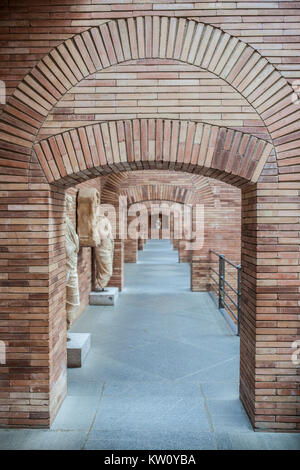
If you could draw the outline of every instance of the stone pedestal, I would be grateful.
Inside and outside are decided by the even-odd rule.
[[[90,293],[89,300],[89,304],[92,305],[103,305],[101,306],[108,305],[115,305],[116,302],[119,294],[119,291],[117,287],[106,287],[104,291],[93,291]]]
[[[91,333],[72,333],[68,332],[67,336],[69,339],[67,342],[67,368],[73,368],[82,367],[82,366],[91,346]]]

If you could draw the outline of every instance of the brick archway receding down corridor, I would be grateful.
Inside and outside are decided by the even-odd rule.
[[[216,448],[217,441],[224,429],[236,433],[244,432],[252,443],[254,433],[239,399],[239,339],[231,331],[208,293],[190,292],[189,265],[177,263],[177,256],[169,240],[148,240],[138,258],[137,264],[125,264],[125,285],[117,304],[113,307],[89,306],[85,313],[73,327],[72,332],[91,332],[95,339],[93,349],[87,357],[84,369],[68,369],[68,395],[53,424],[53,432],[70,431],[81,423],[82,430],[90,429],[85,447],[92,449],[108,446],[119,449],[138,448],[195,448]],[[87,394],[80,399],[79,394],[84,387]],[[78,414],[69,413],[74,406],[78,409]],[[84,379],[85,387],[81,385]]]
[[[135,204],[147,201],[156,201],[155,205],[167,200],[171,205],[175,203],[188,204],[194,207],[194,228],[196,228],[196,205],[204,206],[205,217],[204,244],[201,249],[200,258],[195,251],[186,250],[185,241],[173,240],[174,248],[179,250],[178,255],[181,262],[192,262],[191,271],[191,287],[193,291],[206,291],[209,287],[209,262],[211,258],[209,250],[223,250],[223,254],[236,263],[240,264],[240,210],[241,204],[240,199],[241,193],[239,189],[223,182],[194,173],[192,174],[180,171],[142,170],[117,173],[105,177],[105,182],[101,191],[101,201],[105,204],[118,204],[118,196],[125,197],[131,212],[131,203],[133,212],[130,217],[134,219],[136,208]],[[135,262],[137,255],[138,241],[129,239],[124,242],[124,262]],[[123,279],[114,277],[111,285],[123,286]],[[118,273],[122,276],[124,270],[116,266]],[[116,256],[117,260],[122,263],[123,256]],[[198,218],[198,229],[201,222]],[[221,203],[220,198],[225,200]],[[215,221],[219,220],[218,226]]]
[[[4,426],[50,426],[66,392],[66,367],[64,307],[64,188],[101,174],[138,168],[140,160],[148,167],[163,167],[164,162],[175,163],[171,168],[198,171],[243,187],[243,213],[242,252],[244,298],[241,331],[241,399],[256,429],[299,430],[298,409],[298,369],[291,361],[291,344],[299,334],[298,306],[299,288],[299,246],[296,235],[299,229],[298,146],[297,122],[299,110],[288,102],[292,91],[278,71],[249,46],[216,28],[184,19],[139,17],[125,20],[112,21],[75,36],[53,50],[20,83],[1,116],[1,188],[3,192],[3,237],[10,240],[1,250],[4,276],[1,285],[2,314],[7,325],[7,339],[9,346],[8,363],[0,368],[6,373],[4,414],[0,417],[0,424]],[[177,161],[172,162],[173,154],[166,160],[156,137],[164,127],[163,120],[140,120],[147,132],[140,131],[148,147],[135,145],[134,124],[102,123],[53,137],[35,146],[38,159],[31,153],[38,129],[49,112],[62,95],[85,76],[116,63],[132,58],[157,56],[174,58],[206,68],[235,86],[264,119],[276,149],[278,172],[270,175],[266,154],[258,153],[261,158],[251,160],[253,148],[258,149],[260,142],[252,136],[240,135],[243,150],[233,172],[226,173],[228,156],[222,161],[223,152],[228,150],[229,135],[237,135],[235,131],[212,125],[176,122],[170,127],[180,129],[175,146]],[[193,132],[198,151],[205,142],[205,161],[191,161],[190,136]],[[22,394],[20,411],[14,401],[16,392]],[[274,123],[274,115],[281,111],[283,118]],[[21,328],[25,328],[24,345],[20,340]],[[114,132],[113,147],[109,146],[110,132]],[[126,130],[133,138],[126,141],[131,150],[125,144]],[[41,408],[37,403],[40,393],[44,402]],[[104,152],[97,151],[102,139]],[[155,31],[160,41],[152,40]],[[256,161],[255,169],[247,165]],[[99,160],[105,154],[105,162]],[[140,157],[134,158],[136,150]],[[246,175],[244,166],[250,170]],[[116,154],[121,159],[114,161]]]

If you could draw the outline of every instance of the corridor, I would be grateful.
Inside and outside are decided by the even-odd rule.
[[[72,329],[73,332],[90,332],[92,336],[92,348],[82,369],[68,369],[68,394],[50,430],[0,430],[0,449],[107,449],[112,450],[149,449],[300,449],[299,435],[275,433],[254,433],[238,397],[239,343],[238,337],[234,336],[208,294],[191,292],[189,286],[190,267],[188,263],[178,264],[177,255],[168,240],[150,240],[139,254],[138,263],[125,265],[125,287],[115,307],[90,306]]]

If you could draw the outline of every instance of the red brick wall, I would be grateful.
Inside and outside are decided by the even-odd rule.
[[[42,5],[33,0],[20,1],[12,0],[2,0],[1,21],[1,52],[0,78],[8,83],[8,92],[12,93],[17,83],[54,47],[76,34],[114,18],[136,17],[140,15],[190,18],[220,28],[224,31],[250,45],[278,69],[284,78],[289,81],[299,77],[299,62],[297,46],[299,39],[297,24],[300,9],[297,2],[280,1],[266,2],[225,1],[221,2],[183,2],[155,1],[146,3],[138,0],[134,3],[104,2],[60,2],[44,1]],[[160,69],[143,68],[143,64],[129,68],[131,64],[122,66],[113,66],[104,85],[105,75],[101,73],[99,77],[100,86],[106,87],[101,103],[94,102],[99,96],[93,96],[94,90],[83,99],[89,103],[79,108],[87,108],[105,107],[105,114],[115,114],[114,107],[119,112],[128,114],[135,113],[134,106],[139,106],[133,91],[118,91],[117,99],[125,103],[112,103],[116,78],[112,74],[117,72],[125,74],[140,74],[132,77],[132,81],[140,79],[157,80],[162,80],[162,86],[169,87],[173,80],[198,79],[200,75],[194,77],[192,73],[199,73],[198,68],[183,64],[173,70],[169,65]],[[230,125],[245,126],[261,133],[262,121],[256,116],[244,116],[243,105],[247,109],[249,105],[236,98],[237,102],[233,106],[228,95],[228,102],[219,103],[213,102],[199,103],[203,110],[193,109],[196,103],[182,103],[188,115],[200,112],[217,115],[205,119],[222,119],[230,121]],[[73,128],[74,121],[94,119],[101,111],[89,112],[86,118],[86,112],[79,109],[74,118],[73,109],[78,106],[65,97],[63,101],[67,104],[60,112],[54,114],[54,131],[66,126],[69,119]],[[186,89],[177,94],[176,90],[170,89],[175,96],[169,96],[173,100],[195,100],[182,94],[195,92],[195,83],[186,83]],[[176,111],[177,102],[166,104],[155,101],[149,106],[168,106],[167,113]],[[140,100],[160,100],[161,96],[147,97],[140,96]],[[210,74],[201,71],[204,86]],[[44,126],[46,130],[52,120],[48,117]],[[216,87],[221,86],[216,77],[212,78]],[[147,75],[148,70],[157,76]],[[215,101],[221,98],[216,94]],[[119,79],[126,79],[127,75]],[[219,89],[212,92],[219,93]]]

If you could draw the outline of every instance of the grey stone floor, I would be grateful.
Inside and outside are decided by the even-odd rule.
[[[190,266],[177,263],[177,252],[173,251],[169,242],[152,240],[148,242],[143,252],[139,252],[138,264],[127,264],[125,271],[125,286],[116,306],[90,306],[73,328],[74,332],[92,332],[92,348],[82,368],[68,370],[68,395],[59,412],[51,430],[0,430],[0,449],[104,449],[109,450],[152,449],[300,449],[300,434],[254,433],[238,398],[239,340],[234,336],[207,293],[192,293],[189,289]]]

